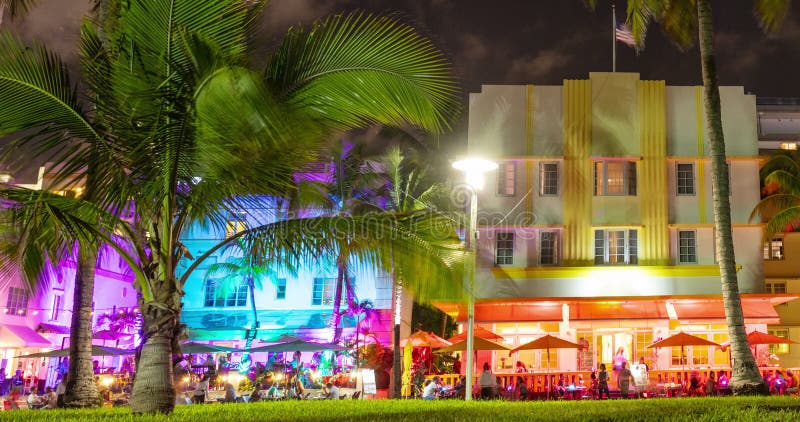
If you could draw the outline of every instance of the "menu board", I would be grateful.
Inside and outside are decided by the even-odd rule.
[[[631,365],[631,372],[634,379],[634,386],[646,386],[649,382],[649,378],[647,370],[647,366],[643,364],[636,363]]]
[[[377,392],[374,370],[370,369],[361,369],[362,376],[362,380],[363,394],[376,394]]]

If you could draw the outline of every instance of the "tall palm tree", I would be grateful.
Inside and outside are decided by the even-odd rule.
[[[427,176],[429,169],[417,162],[413,158],[405,156],[400,147],[396,146],[391,148],[386,152],[381,161],[385,167],[386,182],[388,201],[386,209],[393,212],[402,213],[432,209],[434,203],[444,191],[444,186],[440,183],[431,182]],[[400,349],[400,321],[403,304],[403,281],[397,272],[392,271],[394,291],[393,312],[393,346],[392,397],[400,397],[402,384],[400,375],[402,371]]]
[[[768,394],[768,389],[761,376],[747,341],[736,272],[731,223],[728,170],[725,151],[713,33],[711,0],[629,0],[627,4],[627,22],[630,26],[638,49],[643,48],[646,32],[651,20],[659,21],[666,33],[682,47],[689,47],[694,41],[694,34],[698,33],[703,84],[703,94],[709,147],[712,165],[712,193],[717,239],[717,256],[720,268],[722,294],[731,345],[733,363],[731,384],[735,394]],[[765,31],[772,31],[778,28],[788,8],[789,0],[754,0],[756,15]],[[593,8],[596,1],[589,1]]]
[[[2,25],[3,19],[6,14],[9,18],[14,19],[28,12],[38,0],[0,0],[0,25]]]
[[[65,255],[77,241],[81,251],[94,251],[102,241],[114,247],[131,268],[140,297],[144,341],[138,354],[131,408],[136,413],[170,412],[174,405],[171,354],[179,352],[181,298],[187,277],[210,255],[239,238],[275,263],[290,265],[339,250],[342,216],[286,220],[246,230],[212,247],[178,277],[175,271],[181,259],[192,259],[179,239],[187,227],[201,221],[223,230],[230,213],[265,205],[265,195],[285,196],[294,189],[293,170],[316,158],[323,134],[367,124],[412,125],[435,132],[444,130],[457,109],[457,95],[449,67],[440,52],[410,27],[390,19],[357,13],[327,18],[307,28],[291,29],[260,75],[245,68],[248,35],[261,2],[182,0],[144,0],[136,2],[110,2],[113,31],[100,36],[91,24],[84,24],[82,36],[83,75],[89,101],[81,102],[59,59],[40,45],[29,49],[12,36],[0,37],[0,129],[3,135],[22,133],[12,147],[34,147],[33,157],[48,156],[58,165],[57,179],[68,180],[70,175],[83,172],[92,195],[74,199],[16,188],[2,188],[3,197],[15,205],[3,215],[20,235],[11,255],[33,283],[45,262]],[[445,280],[451,271],[447,257],[410,229],[430,231],[437,219],[410,216],[399,221],[348,217],[348,224],[360,230],[346,236],[362,261],[386,267],[390,247],[402,272],[439,274]],[[39,221],[56,229],[41,237]],[[135,218],[123,218],[135,203]],[[82,289],[80,299],[91,298],[91,290]]]

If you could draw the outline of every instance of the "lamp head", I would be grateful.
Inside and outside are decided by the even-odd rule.
[[[472,157],[459,160],[452,164],[453,168],[462,171],[465,175],[467,183],[475,189],[482,189],[484,182],[484,173],[497,169],[498,165],[494,162],[486,159]]]

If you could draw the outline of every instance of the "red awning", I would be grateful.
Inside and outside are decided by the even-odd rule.
[[[570,320],[600,320],[623,319],[666,319],[668,316],[663,300],[637,300],[615,301],[610,301],[582,302],[570,303]]]
[[[678,320],[683,322],[703,320],[724,319],[725,317],[724,307],[721,299],[711,300],[697,300],[687,299],[685,300],[675,300],[671,302],[673,306]],[[779,316],[773,306],[769,299],[760,299],[742,298],[742,308],[744,317],[748,322],[779,323]]]
[[[32,329],[26,326],[16,325],[2,325],[0,328],[0,348],[22,348],[29,347],[33,348],[52,347],[51,342],[37,333]]]

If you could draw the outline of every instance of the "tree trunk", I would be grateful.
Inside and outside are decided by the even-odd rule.
[[[336,266],[338,266],[338,271],[334,295],[332,316],[330,324],[330,327],[333,333],[332,342],[334,343],[338,342],[341,332],[340,323],[341,317],[341,313],[340,309],[343,291],[344,276],[346,269],[341,263]]]
[[[257,313],[257,309],[255,301],[255,296],[254,281],[251,275],[248,279],[248,285],[250,293],[251,301],[251,305],[254,318],[254,323],[250,330],[257,330],[260,324],[259,323]],[[248,332],[248,336],[246,340],[246,344],[245,349],[249,349],[252,345],[253,340],[255,336],[255,332],[252,333]]]
[[[144,341],[136,368],[136,376],[134,382],[131,400],[131,411],[136,414],[141,413],[170,413],[174,409],[175,401],[175,395],[172,358],[174,344],[179,330],[178,317],[180,313],[180,303],[178,299],[176,312],[173,300],[163,300],[161,306],[156,306],[150,303],[141,303],[143,322]],[[166,296],[178,296],[170,294]]]
[[[732,234],[729,192],[729,182],[721,117],[720,97],[718,87],[713,37],[712,13],[710,0],[698,0],[698,27],[704,89],[704,104],[707,120],[707,128],[712,165],[712,190],[717,239],[717,252],[721,275],[722,294],[732,353],[732,373],[731,384],[734,394],[768,394],[768,389],[761,376],[747,341],[736,272]]]
[[[102,404],[94,377],[93,365],[91,349],[92,343],[92,322],[94,282],[97,255],[95,251],[78,251],[73,300],[73,312],[71,321],[69,354],[70,358],[69,371],[66,394],[64,398],[67,407],[98,407]]]
[[[400,338],[402,303],[402,282],[398,280],[393,270],[392,274],[394,279],[395,292],[395,296],[393,304],[394,309],[393,316],[393,365],[391,391],[391,398],[401,398],[402,381],[401,379],[402,375]]]

